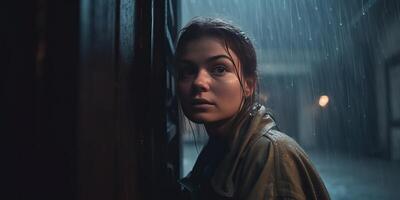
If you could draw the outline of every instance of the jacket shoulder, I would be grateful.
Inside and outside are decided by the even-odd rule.
[[[304,151],[294,139],[282,132],[275,130],[271,129],[261,134],[254,136],[249,142],[246,146],[242,156],[243,157],[251,158],[251,160],[255,160],[261,162],[265,162],[269,156],[271,158],[275,157],[274,161],[269,162],[286,162],[290,159],[296,159],[299,155],[302,159],[306,159],[308,162],[308,157]],[[282,159],[283,156],[287,159]],[[292,155],[290,158],[288,155]]]
[[[294,153],[300,153],[306,155],[304,151],[299,145],[296,141],[286,134],[276,130],[269,130],[253,138],[252,138],[246,148],[244,156],[253,153],[260,153],[262,152],[267,153],[270,151],[279,151],[279,153],[289,152]]]
[[[270,130],[264,133],[263,132],[263,137],[267,138],[268,141],[273,144],[276,149],[278,150],[286,152],[299,153],[306,155],[304,151],[296,141],[292,138],[284,133],[277,130]]]
[[[275,130],[271,130],[263,134],[263,136],[269,139],[273,147],[274,155],[275,174],[277,182],[277,190],[280,195],[291,196],[301,199],[329,199],[329,195],[321,178],[308,156],[296,141],[282,132]]]
[[[309,157],[296,141],[286,134],[276,130],[270,130],[263,134],[263,138],[267,138],[270,143],[271,144],[274,156],[274,160],[278,174],[283,174],[288,173],[292,175],[296,174],[296,177],[302,171],[307,170],[305,171],[311,170],[316,172]]]
[[[238,189],[239,197],[252,196],[249,199],[284,197],[299,199],[304,199],[304,193],[301,187],[302,183],[301,174],[303,170],[300,166],[296,166],[299,160],[303,160],[301,153],[298,152],[300,148],[294,140],[285,134],[281,132],[273,130],[269,130],[269,131],[252,138],[245,150],[240,164],[237,182],[240,182],[240,189]]]

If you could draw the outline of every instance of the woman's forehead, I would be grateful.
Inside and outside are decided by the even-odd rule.
[[[189,41],[185,46],[180,57],[181,61],[182,60],[202,61],[210,57],[216,56],[219,55],[224,55],[230,57],[237,62],[237,57],[235,53],[229,48],[223,40],[217,38],[211,37],[203,37],[201,38]]]

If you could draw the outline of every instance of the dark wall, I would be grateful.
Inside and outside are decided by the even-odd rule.
[[[78,1],[71,1],[60,3],[48,1],[30,1],[22,6],[18,3],[5,3],[2,7],[2,24],[5,35],[1,37],[3,53],[1,75],[3,96],[1,104],[2,108],[1,133],[10,137],[10,140],[4,140],[6,158],[10,157],[9,162],[5,161],[7,168],[6,172],[12,190],[6,190],[12,193],[12,199],[74,199],[76,192],[76,138],[76,73],[78,58]]]
[[[168,180],[172,179],[167,170],[167,157],[166,80],[167,41],[166,30],[166,6],[172,4],[168,1],[156,0],[152,1],[142,0],[138,1],[128,0],[114,1],[110,0],[92,1],[88,0],[81,3],[80,14],[80,51],[78,121],[78,176],[79,190],[78,195],[80,199],[155,199],[168,198],[167,193],[171,196]]]
[[[91,0],[57,1],[38,0],[27,3],[6,3],[2,8],[2,26],[1,44],[6,53],[2,54],[1,87],[4,98],[1,98],[1,134],[6,135],[5,146],[7,173],[6,179],[13,190],[8,190],[15,199],[153,199],[168,198],[167,194],[172,195],[167,180],[172,178],[167,171],[166,84],[166,6],[177,5],[171,1],[123,0]],[[177,14],[175,8],[169,8],[169,16]],[[169,29],[176,33],[176,22]],[[176,160],[179,155],[172,153]]]

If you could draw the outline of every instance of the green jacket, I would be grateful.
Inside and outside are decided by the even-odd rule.
[[[327,191],[318,173],[305,153],[299,145],[290,137],[274,129],[275,123],[263,106],[258,106],[248,117],[240,122],[236,132],[231,135],[232,136],[225,144],[211,141],[205,146],[200,154],[192,171],[189,175],[180,181],[191,200],[192,199],[246,199],[250,200],[267,199],[294,199],[321,200],[330,199]]]

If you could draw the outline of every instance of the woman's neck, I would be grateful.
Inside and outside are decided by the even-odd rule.
[[[227,137],[230,131],[230,129],[232,126],[233,119],[226,119],[228,120],[223,120],[211,123],[204,124],[205,128],[207,132],[208,136],[217,139],[223,139]]]
[[[227,141],[231,135],[232,131],[234,131],[235,127],[240,127],[242,122],[243,122],[245,121],[243,120],[248,118],[244,116],[251,116],[249,115],[240,115],[240,112],[239,114],[227,119],[218,121],[217,122],[207,123],[204,124],[206,130],[209,137],[212,138],[223,141]],[[241,116],[243,117],[238,117]]]

